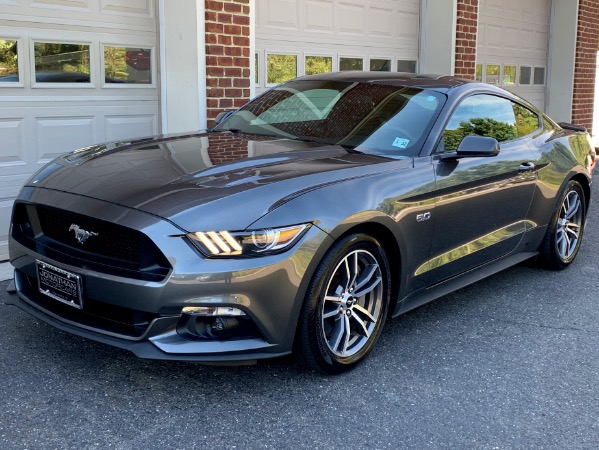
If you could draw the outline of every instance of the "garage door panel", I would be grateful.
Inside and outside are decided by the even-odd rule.
[[[157,26],[155,18],[155,0],[0,0],[0,40],[17,41],[18,59],[18,81],[0,83],[0,224],[0,260],[7,259],[6,243],[10,213],[13,201],[23,183],[37,170],[53,158],[81,147],[114,139],[122,140],[159,133],[159,116],[157,76]],[[74,68],[72,44],[90,46],[84,62],[80,57]],[[52,68],[36,66],[36,59],[41,55]],[[36,43],[58,44],[54,46],[35,46]],[[73,79],[73,70],[79,83],[66,82]],[[35,81],[39,75],[47,82]]]
[[[257,49],[263,48],[262,41],[271,41],[274,45],[278,39],[287,37],[287,41],[300,43],[308,40],[315,43],[323,39],[322,33],[333,35],[325,38],[340,44],[346,44],[355,41],[358,45],[383,46],[394,47],[399,39],[409,38],[411,45],[418,40],[419,0],[400,1],[396,0],[361,2],[348,0],[262,0],[257,3],[257,25],[256,29]],[[371,37],[368,42],[364,42],[363,37]],[[295,16],[289,11],[299,11]]]
[[[155,0],[103,0],[99,2],[95,0],[26,0],[12,1],[0,0],[0,19],[14,20],[23,22],[35,18],[32,23],[56,23],[62,25],[68,24],[73,25],[80,23],[89,27],[99,23],[104,27],[127,29],[146,30],[155,34],[156,27],[155,10]],[[127,24],[127,28],[121,26]]]
[[[376,37],[385,37],[390,38],[394,36],[395,22],[398,19],[395,17],[394,10],[390,8],[386,8],[382,6],[371,6],[368,11],[369,35]]]
[[[38,163],[45,163],[71,149],[76,149],[89,145],[97,140],[97,134],[95,130],[95,120],[94,116],[86,117],[77,116],[67,117],[35,117],[36,131]]]
[[[10,222],[10,217],[12,209],[13,202],[11,198],[11,200],[0,200],[0,256],[5,255],[2,259],[6,259],[8,252],[8,233]],[[0,180],[2,179],[0,176]]]
[[[348,0],[258,0],[256,15],[256,49],[258,60],[258,82],[255,92],[260,93],[270,86],[289,78],[294,72],[299,76],[319,70],[340,70],[339,58],[344,58],[344,67],[359,69],[361,59],[363,70],[369,70],[371,59],[389,60],[384,65],[377,61],[376,65],[397,70],[399,60],[403,67],[412,67],[417,60],[418,53],[420,0],[372,0],[368,1]],[[329,60],[328,64],[312,64],[314,55]],[[274,76],[268,75],[269,66]],[[300,11],[295,16],[292,11]]]
[[[532,73],[536,70],[545,70],[547,64],[550,0],[481,0],[479,4],[479,16],[477,50],[477,64],[482,65],[483,81],[495,81],[505,88],[524,97],[540,108],[544,109],[545,87],[545,82],[536,84],[532,78],[529,83],[520,84],[520,73],[521,67]],[[490,78],[485,78],[486,67],[500,65],[500,74],[491,71]],[[515,81],[508,70],[513,71],[515,66],[518,72]]]
[[[17,195],[24,183],[28,180],[31,175],[28,171],[27,173],[13,174],[6,175],[0,176],[0,202],[5,202],[11,200]]]
[[[366,7],[360,4],[340,3],[337,8],[338,14],[337,13],[338,24],[337,28],[341,34],[344,34],[356,36],[364,36],[364,31],[366,27]]]
[[[260,25],[264,28],[281,29],[285,29],[293,31],[297,31],[299,27],[298,0],[261,0],[258,10],[262,14],[259,14],[258,25]]]
[[[157,114],[142,115],[136,114],[134,115],[105,115],[104,122],[107,141],[115,141],[138,137],[148,136],[154,134],[157,127]]]
[[[499,25],[489,24],[486,28],[486,44],[488,48],[493,49],[499,49],[503,48],[503,27]]]
[[[25,164],[24,156],[23,135],[23,117],[14,117],[12,118],[0,119],[0,141],[4,149],[0,154],[0,167],[5,167],[12,166],[16,164]]]
[[[34,0],[30,2],[31,7],[44,8],[61,9],[71,11],[75,11],[90,12],[93,2],[84,0]]]
[[[333,33],[334,22],[333,17],[333,2],[325,0],[306,0],[304,4],[305,24],[306,22],[305,31],[321,33]]]
[[[101,12],[105,14],[145,18],[151,20],[153,23],[154,11],[154,4],[153,0],[101,0]]]

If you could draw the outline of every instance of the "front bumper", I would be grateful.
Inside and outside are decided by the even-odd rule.
[[[8,302],[59,329],[100,342],[128,350],[141,358],[197,361],[204,362],[235,362],[280,356],[291,352],[306,282],[317,259],[315,255],[330,236],[313,226],[295,247],[282,254],[257,258],[218,260],[206,259],[181,237],[182,231],[169,222],[142,212],[95,200],[40,189],[34,191],[27,202],[59,208],[67,202],[74,210],[93,218],[101,211],[101,218],[141,231],[150,238],[165,255],[172,267],[168,275],[160,282],[136,279],[116,274],[114,269],[103,271],[89,269],[85,263],[58,253],[46,253],[38,246],[35,250],[10,237],[9,246],[11,263],[15,268],[15,286],[19,296],[11,296]],[[217,339],[190,339],[178,331],[184,306],[229,306],[242,310],[259,332],[254,336],[245,338]],[[54,301],[39,292],[36,275],[36,259],[82,276],[83,307],[81,311]],[[120,317],[128,317],[126,325]]]

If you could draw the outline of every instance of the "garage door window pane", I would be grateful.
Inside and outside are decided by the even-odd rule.
[[[289,80],[297,76],[297,55],[291,55],[269,54],[267,57],[267,83],[272,84],[278,84]]]
[[[52,83],[90,83],[90,45],[47,43],[38,42],[34,44],[35,62],[35,74],[37,82]]]
[[[545,83],[545,68],[543,67],[535,67],[534,70],[534,84],[537,85],[544,85]]]
[[[152,84],[151,61],[151,49],[122,47],[104,47],[105,81],[107,83],[147,84]]]
[[[370,62],[370,70],[373,71],[390,71],[391,69],[391,60],[385,59],[371,59]]]
[[[519,84],[522,85],[530,85],[531,83],[531,67],[527,66],[520,66]]]
[[[259,54],[257,53],[255,53],[254,68],[254,81],[257,86],[259,83]]]
[[[363,71],[363,58],[357,58],[341,57],[339,60],[339,71],[349,71],[354,70]]]
[[[487,65],[486,68],[486,82],[490,84],[497,85],[499,85],[500,70],[500,66],[498,65]]]
[[[18,63],[17,42],[13,40],[6,40],[0,39],[0,82],[19,82]]]
[[[328,72],[332,72],[332,57],[316,56],[305,56],[305,74],[308,75],[323,73]]]
[[[482,76],[483,68],[482,64],[478,64],[476,65],[475,80],[478,82],[482,82]]]
[[[509,65],[505,65],[503,68],[503,85],[507,86],[514,85],[515,85],[516,81],[516,66]]]
[[[410,60],[398,60],[397,63],[397,71],[400,72],[412,73],[416,73],[416,61]]]

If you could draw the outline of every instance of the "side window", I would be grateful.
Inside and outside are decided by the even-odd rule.
[[[539,128],[539,117],[533,112],[527,108],[518,104],[513,103],[514,115],[515,113],[518,137],[525,136],[533,132]]]
[[[515,112],[511,101],[491,95],[482,94],[469,97],[462,101],[460,105],[456,108],[443,133],[444,151],[455,151],[464,137],[473,134],[495,138],[500,142],[516,139],[518,135]]]

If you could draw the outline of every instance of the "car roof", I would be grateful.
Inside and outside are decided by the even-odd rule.
[[[451,76],[430,75],[395,72],[367,71],[344,71],[342,72],[331,72],[305,76],[297,78],[297,80],[322,80],[365,83],[384,84],[391,85],[415,87],[445,91],[455,87],[467,84],[474,83],[474,81]]]

